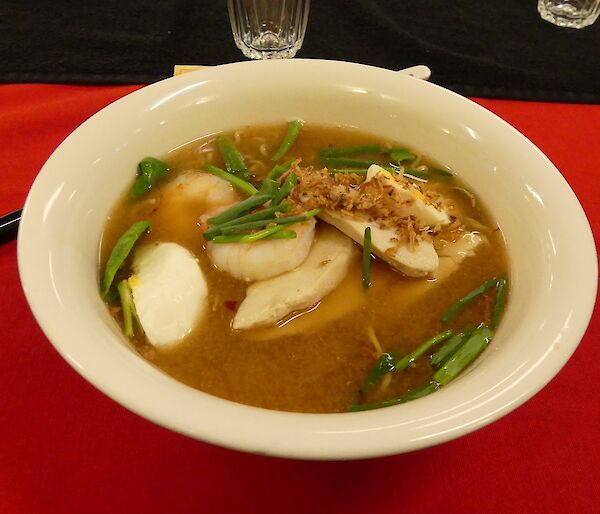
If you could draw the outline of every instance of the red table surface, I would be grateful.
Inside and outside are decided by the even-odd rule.
[[[510,415],[468,436],[436,447],[392,457],[346,462],[309,462],[262,457],[212,446],[171,432],[130,413],[88,384],[57,354],[38,327],[23,296],[17,271],[15,242],[0,247],[0,323],[2,338],[0,349],[0,513],[190,512],[323,513],[456,512],[600,512],[600,395],[598,391],[600,318],[598,306],[581,346],[557,377],[540,393]],[[0,148],[1,178],[0,213],[21,207],[32,182],[44,162],[61,141],[90,115],[139,86],[107,87],[44,85],[0,85]],[[596,237],[600,241],[600,206],[598,202],[600,175],[600,106],[554,104],[475,99],[479,103],[502,117],[535,142],[561,170],[585,208]]]

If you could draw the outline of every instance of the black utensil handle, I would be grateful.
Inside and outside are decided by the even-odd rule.
[[[18,228],[22,213],[22,209],[19,209],[1,217],[0,218],[0,245],[10,241],[16,239],[18,230]]]

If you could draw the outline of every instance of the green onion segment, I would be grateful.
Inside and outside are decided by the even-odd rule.
[[[290,149],[294,143],[301,129],[302,125],[301,121],[296,120],[289,123],[287,132],[280,146],[276,152],[273,156],[271,160],[276,161],[282,158]]]
[[[137,240],[149,229],[150,225],[148,221],[143,220],[132,224],[124,234],[118,240],[112,250],[105,267],[105,271],[101,291],[102,298],[106,300],[108,294],[116,273],[122,265],[128,256]]]
[[[364,232],[363,245],[363,255],[362,278],[363,289],[368,289],[371,284],[370,278],[371,260],[371,227],[366,227]]]

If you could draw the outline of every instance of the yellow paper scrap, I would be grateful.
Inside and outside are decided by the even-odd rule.
[[[175,65],[174,67],[173,76],[176,76],[191,72],[200,69],[204,68],[206,66],[198,65]]]

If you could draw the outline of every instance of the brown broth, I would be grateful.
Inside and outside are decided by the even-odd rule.
[[[177,380],[208,393],[234,401],[271,409],[306,412],[343,412],[353,403],[389,399],[426,382],[433,372],[426,357],[417,360],[414,366],[394,375],[388,388],[362,396],[360,388],[377,357],[377,352],[367,333],[369,325],[373,328],[383,349],[405,355],[437,332],[490,320],[493,298],[493,290],[472,304],[447,326],[440,322],[441,314],[459,298],[489,278],[506,271],[507,263],[502,234],[478,199],[475,208],[469,196],[455,187],[465,187],[457,178],[429,184],[452,202],[454,213],[472,218],[487,227],[489,244],[481,245],[474,256],[466,258],[455,272],[437,286],[435,280],[405,278],[379,259],[372,263],[372,286],[366,293],[361,286],[361,263],[359,246],[349,273],[340,286],[317,306],[280,327],[236,332],[229,327],[235,312],[230,307],[244,299],[246,285],[217,270],[208,260],[198,222],[205,206],[190,201],[168,202],[162,194],[165,184],[156,187],[135,203],[122,198],[111,213],[101,242],[100,263],[102,269],[118,237],[135,221],[145,218],[151,222],[152,230],[140,242],[171,241],[180,244],[196,255],[208,282],[210,314],[183,342],[169,349],[155,349],[139,334],[133,340],[134,346],[143,357]],[[289,155],[303,158],[303,164],[312,164],[319,148],[326,146],[349,146],[378,142],[384,147],[402,145],[351,129],[307,125],[303,128]],[[236,139],[249,167],[258,176],[264,176],[272,164],[269,158],[276,150],[285,132],[285,126],[245,127],[230,135]],[[164,159],[172,166],[171,179],[184,170],[197,169],[209,161],[218,166],[224,165],[218,151],[200,153],[198,148],[213,146],[213,135],[189,143],[169,153]],[[121,323],[119,309],[112,308],[115,318]],[[128,263],[118,275],[127,276]],[[421,163],[436,165],[424,158]]]

